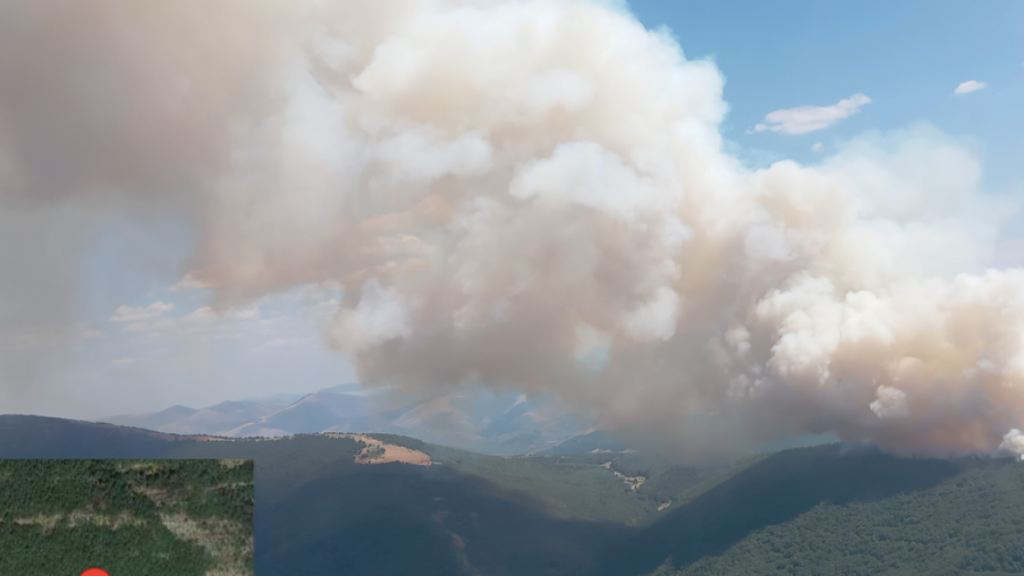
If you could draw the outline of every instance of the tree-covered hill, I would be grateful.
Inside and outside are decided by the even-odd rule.
[[[821,473],[810,469],[823,467],[815,458],[793,467],[796,478],[777,473],[753,485],[758,479],[723,485],[709,499],[708,506],[718,505],[738,520],[718,522],[718,531],[692,538],[693,546],[682,544],[678,536],[695,523],[683,515],[650,530],[637,533],[630,543],[661,542],[661,549],[648,549],[648,564],[670,555],[673,559],[654,572],[657,576],[775,574],[811,575],[815,574],[890,575],[1024,574],[1024,464],[1007,460],[907,461],[890,462],[877,457],[857,459],[864,466],[852,471],[840,463]],[[635,555],[625,562],[635,567],[640,561]],[[887,480],[870,482],[868,478],[881,476]]]
[[[431,465],[355,463],[366,444],[356,438],[303,435],[273,440],[202,441],[185,437],[135,437],[146,432],[58,421],[61,431],[48,434],[46,442],[12,443],[0,436],[0,457],[45,454],[80,457],[117,448],[128,452],[147,451],[168,458],[253,458],[256,463],[256,569],[259,574],[355,574],[541,576],[659,576],[755,574],[1024,574],[1024,464],[1006,459],[902,459],[869,448],[831,445],[781,451],[719,468],[688,468],[635,452],[517,457],[486,456],[398,436],[372,435],[378,441],[428,454]],[[75,442],[60,444],[61,434],[77,434]]]

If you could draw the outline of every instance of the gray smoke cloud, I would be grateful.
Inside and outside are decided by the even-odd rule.
[[[181,287],[212,287],[223,301],[251,297],[312,281],[341,280],[346,290],[328,339],[353,358],[364,383],[434,391],[470,381],[554,393],[627,433],[663,438],[679,455],[696,458],[740,450],[786,434],[828,432],[904,454],[1020,453],[1017,429],[1024,427],[1024,270],[988,270],[1002,206],[979,191],[980,161],[972,148],[927,126],[858,138],[815,167],[787,161],[753,171],[722,149],[723,77],[712,62],[688,60],[668,33],[647,31],[616,3],[575,0],[457,0],[148,2],[11,0],[0,4],[0,196],[5,210],[52,210],[72,197],[174,203],[196,223],[196,247]]]

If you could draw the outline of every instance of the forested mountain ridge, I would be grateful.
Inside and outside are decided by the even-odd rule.
[[[215,441],[53,419],[0,417],[0,457],[84,457],[97,454],[150,452],[153,457],[254,458],[257,485],[256,568],[258,573],[324,575],[337,573],[558,576],[748,574],[1024,574],[1024,465],[1013,460],[976,458],[949,460],[896,458],[871,448],[831,445],[788,450],[713,469],[680,466],[638,453],[496,457],[430,444],[402,436],[371,435],[375,440],[428,454],[431,466],[391,463],[364,465],[355,463],[367,445],[353,437],[301,435],[273,440],[250,439]]]

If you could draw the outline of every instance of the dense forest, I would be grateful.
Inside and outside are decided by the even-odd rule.
[[[781,522],[765,522],[717,555],[701,555],[690,564],[667,562],[655,572],[656,576],[785,574],[802,575],[843,573],[848,575],[991,574],[1024,574],[1024,465],[1014,461],[978,459],[952,463],[934,462],[920,469],[907,467],[889,490],[875,492],[838,488],[812,495],[800,508],[803,512]],[[794,502],[800,497],[770,484],[764,494]],[[734,506],[759,505],[731,491],[722,497],[736,499]],[[880,469],[849,471],[857,482]],[[733,489],[752,494],[753,487],[738,485]],[[758,514],[756,510],[741,508],[747,516]],[[793,492],[801,487],[799,482],[794,482]]]
[[[898,458],[868,447],[835,444],[763,454],[729,466],[695,469],[643,454],[625,452],[502,457],[486,456],[392,435],[371,435],[376,440],[429,454],[432,466],[391,463],[368,465],[355,463],[364,443],[356,439],[307,434],[273,440],[198,441],[184,437],[142,437],[143,431],[120,428],[92,428],[63,421],[45,444],[22,435],[17,445],[0,438],[0,457],[24,457],[40,451],[59,456],[88,456],[89,441],[79,440],[62,448],[53,442],[68,429],[90,438],[99,451],[117,442],[133,455],[144,449],[163,458],[254,459],[256,464],[256,571],[261,574],[333,575],[338,573],[455,576],[477,573],[498,576],[667,576],[746,574],[990,574],[1024,574],[1024,464],[1013,460],[978,458],[949,460]]]
[[[0,459],[0,572],[7,574],[77,574],[95,565],[113,574],[181,575],[204,575],[215,571],[226,576],[253,574],[254,464],[249,460],[44,460]]]

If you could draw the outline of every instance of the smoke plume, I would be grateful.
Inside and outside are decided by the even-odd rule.
[[[725,151],[719,127],[727,111],[721,73],[712,62],[688,60],[669,33],[648,31],[617,4],[577,0],[307,0],[225,1],[13,0],[0,3],[0,205],[9,210],[53,210],[72,201],[172,202],[180,205],[199,231],[184,286],[209,286],[223,300],[251,297],[306,282],[339,279],[346,287],[329,342],[352,357],[364,383],[436,390],[472,381],[557,395],[596,412],[606,426],[665,439],[681,455],[698,458],[755,445],[786,434],[830,432],[905,455],[1022,452],[1017,430],[1024,427],[1024,270],[988,270],[1001,207],[979,191],[980,163],[972,149],[928,126],[859,137],[814,167],[786,161],[753,171]]]

